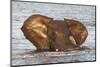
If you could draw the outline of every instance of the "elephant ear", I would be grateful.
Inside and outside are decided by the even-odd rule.
[[[64,19],[64,20],[68,27],[70,32],[70,35],[73,36],[74,39],[76,43],[76,45],[80,47],[81,44],[82,46],[82,43],[86,40],[88,33],[86,28],[83,24],[76,20],[70,19]]]
[[[39,32],[39,28],[42,33],[44,32],[42,31],[45,31],[47,27],[47,24],[53,20],[53,18],[46,16],[35,14],[37,15],[33,15],[26,19],[24,22],[23,27],[22,25],[21,29],[23,32],[24,34],[24,30],[27,31],[25,30],[29,31],[32,30],[33,31],[38,30]],[[29,33],[28,32],[28,34],[29,34]]]
[[[28,39],[31,43],[32,41],[33,45],[34,45],[38,48],[36,49],[49,49],[49,44],[48,46],[49,41],[48,43],[47,29],[48,29],[47,26],[48,23],[52,21],[50,20],[52,20],[54,19],[46,16],[40,15],[33,15],[31,16],[25,20],[25,21],[22,27],[21,28],[22,31],[26,39]]]

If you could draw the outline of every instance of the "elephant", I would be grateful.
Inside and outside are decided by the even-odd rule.
[[[21,29],[23,33],[27,40],[28,39],[37,49],[37,51],[65,51],[69,49],[72,49],[76,47],[76,48],[81,46],[84,41],[86,40],[88,33],[86,28],[81,22],[71,19],[58,20],[54,20],[53,18],[47,16],[36,14],[37,15],[33,15],[29,17],[29,18],[25,20],[23,26],[22,25]],[[70,38],[71,37],[73,38]]]

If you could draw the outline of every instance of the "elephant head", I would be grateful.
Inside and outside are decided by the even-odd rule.
[[[74,48],[75,45],[73,44],[69,38],[70,34],[70,32],[69,32],[67,24],[62,20],[55,20],[51,21],[48,25],[48,34],[47,34],[49,39],[50,45],[50,49],[56,51],[66,51],[66,50]]]
[[[70,35],[73,36],[73,37],[75,40],[77,46],[80,47],[81,44],[82,46],[82,43],[86,40],[88,33],[86,27],[79,21],[71,19],[64,19],[64,20],[68,27],[70,32]]]
[[[41,50],[46,51],[46,50],[50,51],[52,50],[57,51],[65,51],[70,48],[74,48],[72,47],[77,46],[79,47],[85,40],[88,34],[85,26],[78,21],[69,19],[59,20],[53,20],[53,18],[41,15],[33,15],[31,16],[26,20],[21,28],[22,32],[23,32],[25,37],[30,41],[31,41],[31,43],[35,45],[37,49],[38,50],[43,51]],[[70,38],[71,35],[75,40],[76,44],[74,43],[73,42]]]

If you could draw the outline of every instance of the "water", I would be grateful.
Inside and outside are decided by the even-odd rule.
[[[88,61],[92,61],[96,60],[95,57],[95,7],[93,6],[86,6],[72,5],[56,4],[41,3],[27,2],[19,2],[13,1],[12,4],[12,65],[22,65],[39,64],[43,64],[54,63],[71,62]],[[25,38],[20,28],[21,28],[26,18],[27,19],[30,15],[34,15],[32,14],[39,14],[49,16],[49,17],[53,17],[55,19],[59,19],[63,20],[63,18],[68,18],[80,20],[87,28],[88,30],[88,37],[83,45],[83,46],[87,47],[82,50],[76,50],[64,52],[43,52],[35,53],[34,50],[36,50],[36,47],[26,39]]]

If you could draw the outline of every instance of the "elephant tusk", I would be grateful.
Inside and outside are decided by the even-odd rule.
[[[56,49],[56,51],[59,51],[59,49]]]
[[[77,45],[75,40],[73,36],[69,36],[70,41],[75,45]]]

